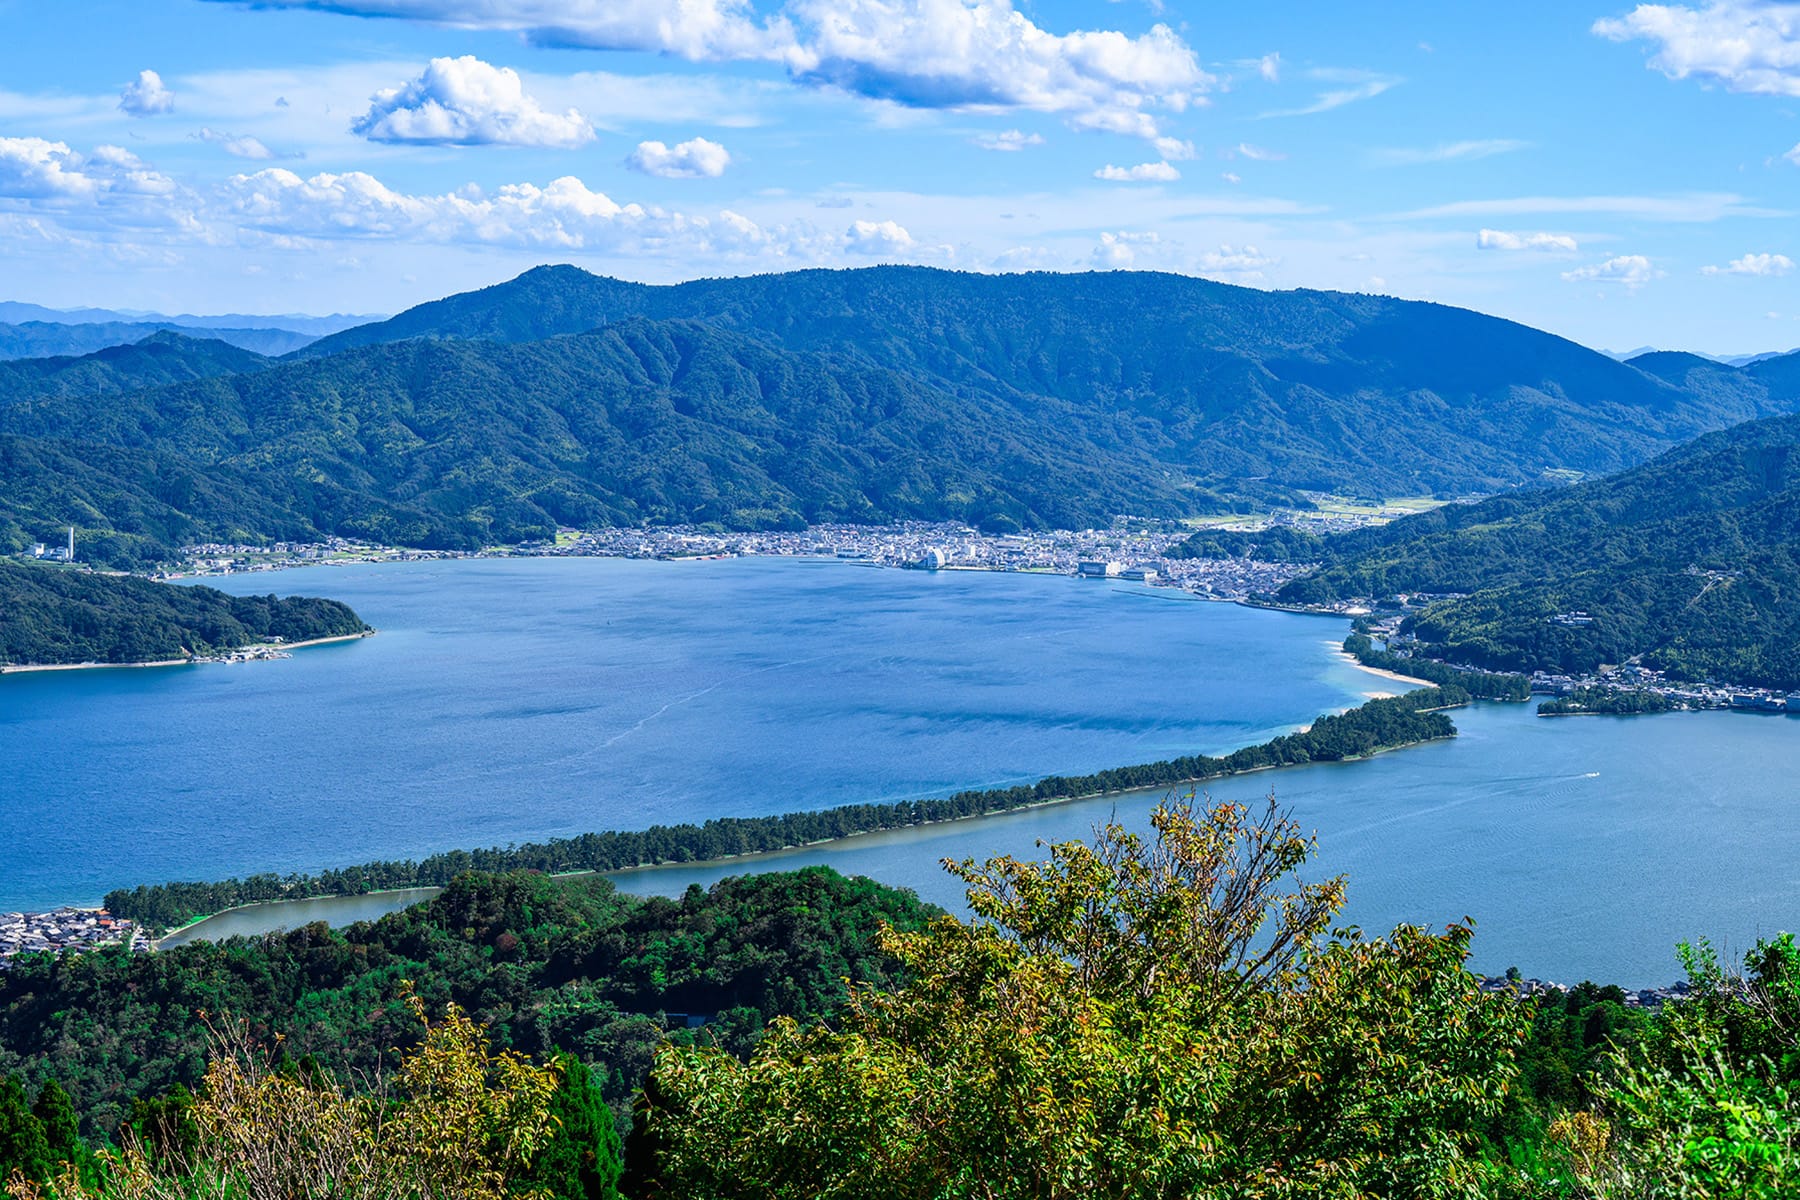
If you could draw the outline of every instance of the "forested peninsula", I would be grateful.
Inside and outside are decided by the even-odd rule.
[[[288,644],[362,635],[369,628],[350,607],[331,599],[265,596],[237,597],[199,586],[177,586],[134,577],[101,575],[79,570],[0,560],[0,668],[92,664],[119,665],[194,660],[276,640]]]
[[[1452,505],[1305,547],[1320,568],[1287,584],[1277,596],[1284,603],[1313,604],[1407,593],[1455,594],[1408,616],[1401,629],[1417,638],[1415,654],[1502,671],[1546,670],[1579,674],[1635,660],[1678,681],[1716,680],[1734,685],[1800,689],[1800,554],[1800,416],[1756,421],[1705,436],[1635,469],[1578,485],[1508,494],[1474,505]]]
[[[104,904],[113,914],[164,930],[243,904],[446,884],[468,870],[495,872],[528,869],[548,873],[613,871],[662,863],[703,861],[776,851],[863,834],[1003,812],[1036,805],[1138,789],[1192,785],[1273,767],[1351,760],[1386,750],[1456,736],[1453,722],[1439,710],[1469,703],[1470,692],[1455,685],[1418,689],[1403,696],[1375,699],[1341,714],[1319,716],[1307,729],[1219,757],[1196,755],[1080,776],[1049,776],[1030,786],[960,792],[948,798],[848,806],[754,818],[717,818],[698,825],[653,826],[642,831],[609,831],[512,847],[446,852],[417,861],[384,861],[311,875],[262,874],[215,883],[179,882],[111,891]]]

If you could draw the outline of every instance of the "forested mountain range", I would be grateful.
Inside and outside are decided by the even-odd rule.
[[[214,654],[278,638],[290,643],[363,633],[367,627],[350,608],[337,601],[298,597],[230,596],[210,588],[178,586],[134,577],[112,576],[0,559],[0,665],[156,662]]]
[[[1477,505],[1454,505],[1323,543],[1324,567],[1284,587],[1281,598],[1302,602],[1418,591],[1470,593],[1466,598],[1434,604],[1413,620],[1414,631],[1434,654],[1496,668],[1557,667],[1580,671],[1642,655],[1646,664],[1692,680],[1704,677],[1781,688],[1800,688],[1800,416],[1758,421],[1705,436],[1632,470],[1569,488],[1501,496]],[[1577,612],[1588,613],[1591,623],[1557,619]]]
[[[741,528],[912,518],[969,520],[994,528],[1100,525],[1123,513],[1169,518],[1304,501],[1299,492],[1456,496],[1542,482],[1548,472],[1604,473],[1636,464],[1703,431],[1800,408],[1800,364],[1776,358],[1744,368],[1624,364],[1545,333],[1447,306],[1323,292],[1267,292],[1158,273],[979,275],[906,267],[796,273],[650,287],[553,266],[320,339],[287,362],[131,391],[48,394],[0,380],[0,550],[76,522],[106,562],[153,562],[181,539],[343,536],[453,549],[546,536],[558,525],[711,522]]]
[[[239,328],[208,328],[157,321],[136,321],[73,323],[29,321],[17,323],[0,323],[0,360],[87,355],[107,348],[135,344],[155,334],[168,333],[191,338],[215,340],[262,355],[277,356],[293,352],[310,344],[315,336],[283,329]]]
[[[268,358],[215,338],[196,338],[169,331],[158,331],[130,344],[106,347],[84,355],[35,357],[0,362],[0,405],[41,397],[79,398],[115,392],[133,391],[213,376],[254,372],[270,364]]]

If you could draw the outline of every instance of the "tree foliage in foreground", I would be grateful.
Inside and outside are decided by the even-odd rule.
[[[708,1048],[664,1048],[638,1117],[637,1197],[1247,1197],[1449,1196],[1475,1186],[1476,1122],[1499,1111],[1524,1027],[1514,1001],[1482,994],[1462,965],[1471,929],[1455,924],[1439,935],[1404,925],[1384,940],[1329,928],[1343,900],[1343,881],[1291,882],[1315,848],[1272,803],[1257,816],[1236,805],[1159,807],[1149,841],[1110,824],[1093,844],[1059,843],[1044,864],[1002,859],[951,867],[968,885],[974,921],[943,917],[924,931],[884,937],[906,980],[894,990],[856,989],[837,1023],[776,1022],[746,1062]]]

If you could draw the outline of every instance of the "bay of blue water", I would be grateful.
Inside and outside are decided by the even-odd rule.
[[[580,832],[954,791],[1253,743],[1392,686],[1332,654],[1346,623],[1202,603],[1142,587],[1014,575],[893,572],[829,562],[765,560],[683,563],[535,559],[331,568],[224,579],[229,590],[327,594],[347,600],[383,632],[364,642],[304,650],[282,663],[0,677],[0,909],[91,899],[120,884],[319,867]],[[1675,942],[1706,935],[1739,953],[1758,937],[1800,927],[1800,720],[1729,713],[1541,720],[1528,705],[1484,705],[1454,713],[1461,737],[1360,762],[1260,773],[1214,786],[1215,796],[1254,800],[1272,790],[1321,843],[1313,873],[1349,874],[1348,919],[1373,930],[1476,918],[1475,967],[1644,986],[1678,979]],[[1035,854],[1037,841],[1082,837],[1111,815],[1140,829],[1156,795],[1117,797],[890,834],[743,862],[621,873],[622,889],[670,894],[735,873],[820,862],[903,886],[953,908],[961,893],[938,859]]]
[[[208,581],[236,593],[324,594],[346,601],[382,632],[366,641],[310,648],[273,663],[0,676],[0,910],[91,900],[120,885],[318,868],[611,829],[937,794],[1248,744],[1359,700],[1372,679],[1330,654],[1344,624],[1199,602],[1162,589],[1022,575],[904,572],[834,562],[755,559],[676,563],[593,559],[517,559],[313,568]]]

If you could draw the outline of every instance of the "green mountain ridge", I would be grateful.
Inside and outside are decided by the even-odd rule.
[[[547,537],[557,525],[711,522],[734,528],[789,527],[817,521],[966,520],[996,528],[1104,525],[1120,514],[1173,518],[1305,502],[1300,492],[1449,497],[1517,488],[1566,470],[1594,476],[1632,466],[1702,432],[1800,407],[1800,369],[1777,358],[1744,369],[1642,370],[1524,326],[1438,305],[1326,292],[1265,292],[1181,276],[1131,272],[989,276],[907,267],[802,272],[655,287],[554,266],[326,337],[274,366],[127,392],[47,395],[0,380],[0,436],[14,437],[17,472],[0,475],[0,550],[69,523],[126,541],[150,561],[176,537],[348,536],[451,549]],[[91,470],[76,515],[55,511],[67,483],[32,473],[58,455],[103,459],[134,456],[114,489]]]
[[[1800,688],[1800,424],[1800,416],[1757,421],[1703,437],[1635,469],[1560,491],[1499,497],[1475,506],[1451,506],[1328,542],[1324,566],[1282,589],[1281,599],[1309,603],[1410,592],[1470,594],[1430,606],[1411,621],[1412,629],[1434,655],[1501,669],[1549,668],[1582,671],[1636,657],[1683,680],[1707,678],[1779,688]],[[1588,624],[1553,619],[1576,611],[1590,615]]]
[[[85,355],[44,357],[0,361],[0,405],[38,398],[75,398],[139,390],[213,376],[252,373],[269,365],[272,359],[215,338],[195,338],[164,329],[130,344],[106,347]]]

